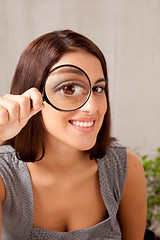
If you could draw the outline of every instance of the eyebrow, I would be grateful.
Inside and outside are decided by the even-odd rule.
[[[69,67],[65,69],[63,69],[60,67],[60,71],[56,71],[59,70],[59,69],[55,69],[55,72],[53,68],[53,71],[52,69],[50,73],[52,76],[52,73],[60,74],[63,73],[61,74],[66,73],[73,73],[83,76],[85,76],[85,73],[82,71],[73,67],[74,68],[70,67]],[[101,78],[97,80],[94,84],[101,83],[99,82],[104,82],[106,85],[107,81],[105,78]]]
[[[101,83],[99,82],[103,82],[107,83],[107,80],[105,78],[101,78],[97,80],[94,84]]]
[[[71,68],[69,67],[65,69],[63,68],[62,70],[61,66],[59,69],[55,69],[54,71],[54,69],[50,72],[51,76],[53,72],[53,74],[57,73],[55,74],[60,74],[63,73],[61,74],[66,73],[74,73],[82,76],[86,76],[85,75],[81,70],[75,68]]]

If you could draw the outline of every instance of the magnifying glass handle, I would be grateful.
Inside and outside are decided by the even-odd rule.
[[[30,108],[33,108],[33,102],[31,98],[30,101]]]
[[[43,98],[43,102],[46,101],[46,98],[44,93]]]

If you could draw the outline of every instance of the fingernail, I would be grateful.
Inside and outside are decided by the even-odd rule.
[[[42,108],[40,107],[43,105],[37,104],[36,104],[33,106],[34,110],[38,110]]]

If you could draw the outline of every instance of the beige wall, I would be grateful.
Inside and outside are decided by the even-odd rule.
[[[86,35],[94,41],[103,51],[108,63],[113,124],[112,129],[113,134],[125,144],[133,148],[137,147],[142,152],[150,152],[160,145],[160,0],[0,0],[0,96],[9,91],[9,87],[19,56],[26,45],[36,37],[49,31],[60,29],[69,28]]]

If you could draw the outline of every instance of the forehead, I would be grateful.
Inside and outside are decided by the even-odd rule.
[[[66,64],[71,64],[76,66],[79,67],[86,72],[90,79],[91,81],[93,78],[93,81],[98,79],[104,77],[102,68],[101,63],[98,58],[90,53],[86,52],[82,50],[75,50],[77,51],[67,53],[63,55],[61,59],[52,67],[52,69],[61,65]]]

